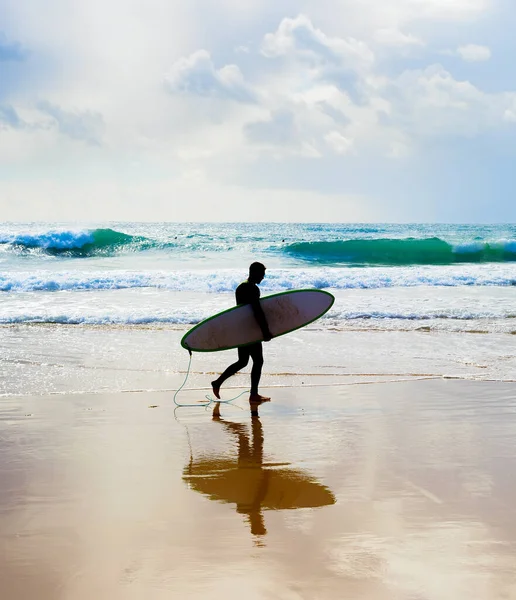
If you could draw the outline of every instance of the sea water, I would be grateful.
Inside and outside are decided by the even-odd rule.
[[[380,370],[395,343],[403,349],[402,371],[516,380],[516,225],[193,223],[107,223],[88,224],[36,223],[0,223],[0,329],[4,350],[1,365],[3,378],[0,393],[14,393],[62,390],[48,385],[48,368],[44,377],[22,371],[20,364],[56,365],[67,372],[65,390],[84,391],[96,389],[93,382],[81,383],[81,371],[93,360],[97,379],[100,363],[90,358],[102,355],[104,363],[126,364],[125,348],[138,338],[134,353],[152,338],[163,351],[143,353],[158,370],[180,372],[167,349],[172,339],[166,332],[177,331],[173,344],[193,324],[234,304],[234,289],[246,276],[250,262],[262,261],[268,269],[261,287],[262,295],[291,289],[314,288],[329,290],[337,299],[331,311],[300,335],[323,341],[316,366],[287,364],[278,348],[278,362],[296,372],[322,371],[326,361],[340,375],[351,362],[355,371]],[[447,372],[443,365],[436,370],[431,358],[440,347],[448,356],[446,364],[455,365]],[[285,336],[284,349],[295,343]],[[417,357],[428,352],[429,356],[418,363]],[[474,369],[456,367],[472,362]],[[97,341],[101,327],[103,343]],[[105,353],[106,342],[112,351]],[[108,377],[102,386],[109,388]]]

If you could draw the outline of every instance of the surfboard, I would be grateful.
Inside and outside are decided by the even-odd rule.
[[[201,322],[187,332],[181,340],[181,345],[190,351],[209,352],[225,350],[249,345],[263,340],[263,336],[250,305],[239,305],[221,312]],[[333,295],[326,291],[313,289],[302,289],[283,292],[265,297],[259,300],[273,337],[281,336],[301,328],[315,321],[327,312],[333,304],[335,299]]]

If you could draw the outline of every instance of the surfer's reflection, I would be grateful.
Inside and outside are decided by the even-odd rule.
[[[237,513],[244,515],[254,536],[264,536],[267,532],[264,521],[263,510],[272,510],[320,507],[335,504],[335,498],[330,490],[318,482],[307,473],[290,467],[287,463],[263,463],[263,444],[264,440],[262,424],[255,411],[251,421],[251,438],[248,425],[223,420],[216,406],[212,418],[224,427],[238,442],[238,457],[234,459],[228,458],[226,454],[204,456],[198,460],[193,459],[183,472],[183,479],[195,490],[217,501],[236,504]]]

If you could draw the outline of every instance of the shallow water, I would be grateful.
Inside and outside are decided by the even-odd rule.
[[[516,336],[493,332],[486,334],[443,331],[375,329],[375,323],[361,329],[320,328],[316,324],[264,344],[265,363],[262,378],[262,386],[285,386],[366,383],[371,381],[428,378],[456,378],[508,381],[516,381]],[[0,328],[0,343],[3,349],[0,359],[0,396],[114,391],[163,390],[177,390],[185,380],[189,363],[188,353],[180,345],[180,339],[189,328],[108,326],[17,325]],[[210,353],[194,353],[185,388],[208,389],[215,373],[220,373],[236,359],[236,350]],[[228,381],[226,394],[232,396],[249,387],[249,367]]]

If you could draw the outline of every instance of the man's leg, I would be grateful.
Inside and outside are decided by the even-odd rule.
[[[253,364],[251,374],[251,395],[258,395],[258,388],[262,370],[263,362],[263,352],[262,343],[258,341],[258,343],[248,347],[250,355],[253,361]]]
[[[261,403],[270,400],[270,398],[262,396],[258,393],[258,388],[261,376],[263,363],[263,352],[262,343],[260,342],[248,347],[250,355],[253,361],[253,365],[251,373],[251,381],[250,402],[255,403]]]
[[[221,386],[227,379],[235,374],[239,371],[247,366],[249,359],[250,354],[247,346],[243,348],[238,348],[238,361],[229,366],[217,379],[211,382],[213,392],[216,398],[220,399],[219,391]]]

